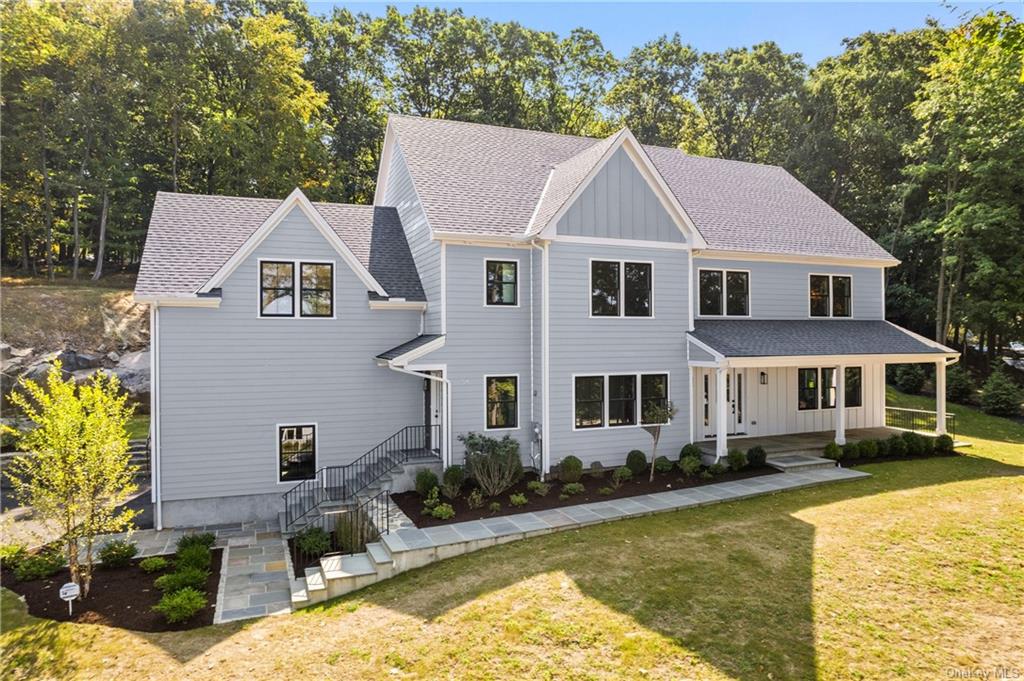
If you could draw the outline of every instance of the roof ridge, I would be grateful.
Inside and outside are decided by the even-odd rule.
[[[156,194],[161,194],[169,196],[178,196],[204,198],[237,200],[263,202],[275,202],[280,203],[288,198],[280,199],[273,197],[264,197],[242,196],[222,194],[208,194],[189,192],[175,192],[162,190],[158,190]],[[383,209],[394,208],[390,206],[381,206],[376,204],[335,202],[329,201],[309,201],[316,206],[332,206],[343,207]]]

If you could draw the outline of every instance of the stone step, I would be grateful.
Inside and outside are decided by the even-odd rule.
[[[323,557],[320,562],[321,568],[327,580],[334,580],[376,574],[376,568],[366,553],[361,553],[348,556],[332,555]]]
[[[309,567],[304,570],[305,576],[306,593],[311,596],[315,592],[322,590],[326,591],[327,587],[327,579],[324,573],[320,567]]]
[[[766,462],[769,466],[785,473],[800,472],[822,468],[832,468],[836,467],[836,461],[811,454],[787,454],[769,457]]]
[[[373,542],[366,545],[367,552],[372,562],[376,565],[389,565],[393,564],[393,559],[391,555],[383,544],[379,542]]]

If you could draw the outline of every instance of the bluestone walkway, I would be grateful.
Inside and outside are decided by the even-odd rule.
[[[286,556],[286,545],[278,530],[257,533],[252,537],[235,537],[228,540],[222,568],[221,578],[214,618],[214,624],[267,615],[291,613],[290,573]]]

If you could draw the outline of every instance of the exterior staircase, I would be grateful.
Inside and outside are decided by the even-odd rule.
[[[149,438],[137,439],[129,440],[129,453],[131,458],[130,463],[138,467],[137,477],[141,480],[149,480],[151,469]]]

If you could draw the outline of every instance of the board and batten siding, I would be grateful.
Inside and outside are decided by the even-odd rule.
[[[574,430],[573,377],[580,374],[669,373],[670,399],[679,411],[672,423],[663,429],[658,453],[673,456],[689,441],[690,377],[685,348],[689,301],[687,297],[688,251],[674,249],[565,243],[555,241],[550,246],[550,447],[550,464],[555,467],[568,454],[578,456],[586,466],[596,461],[607,467],[622,465],[630,449],[641,449],[650,456],[652,439],[640,426]],[[653,318],[590,318],[590,263],[591,259],[653,262]]]
[[[746,270],[750,272],[749,282],[750,292],[750,319],[809,319],[809,277],[810,273],[845,275],[852,276],[852,317],[856,319],[882,319],[884,315],[884,301],[883,278],[879,268],[747,260],[724,260],[695,257],[693,267],[695,307],[695,317],[699,319],[699,269]]]
[[[442,296],[441,285],[441,246],[439,242],[431,240],[429,225],[399,145],[396,143],[393,148],[387,182],[382,205],[395,207],[399,215],[428,303],[424,319],[424,333],[441,333]]]
[[[625,150],[620,147],[594,177],[575,202],[555,225],[558,235],[642,240],[683,243],[685,239],[677,226],[660,202]]]
[[[423,423],[423,381],[378,367],[372,357],[418,334],[419,312],[410,310],[369,310],[366,287],[299,209],[294,209],[223,284],[221,305],[217,309],[162,307],[158,310],[160,431],[162,497],[166,502],[261,494],[278,496],[297,483],[278,483],[277,424],[317,424],[317,466],[347,464],[405,425]],[[334,261],[335,280],[335,319],[259,318],[258,259]]]

